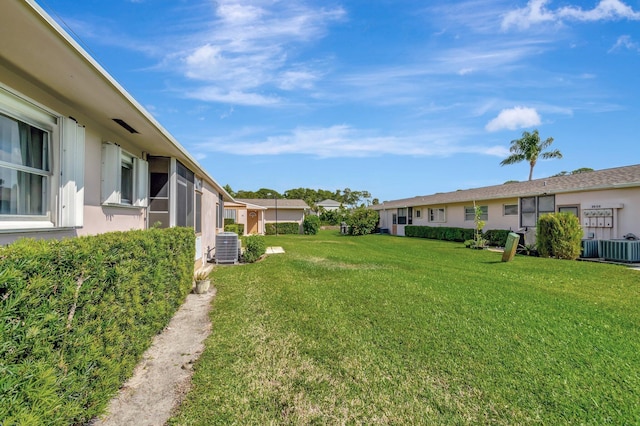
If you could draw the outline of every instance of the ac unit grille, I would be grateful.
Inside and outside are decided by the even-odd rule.
[[[216,239],[215,259],[217,263],[238,263],[239,242],[238,235],[233,232],[224,232],[217,234]]]
[[[611,260],[625,262],[640,262],[640,241],[618,240],[601,240],[599,243],[599,255],[607,260]]]

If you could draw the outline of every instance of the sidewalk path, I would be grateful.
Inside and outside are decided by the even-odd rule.
[[[211,323],[208,315],[216,290],[212,287],[207,294],[189,294],[183,304],[176,313],[165,330],[154,338],[152,345],[145,353],[142,360],[136,368],[133,375],[110,403],[106,415],[92,423],[93,426],[151,425],[158,426],[165,424],[174,409],[178,406],[189,389],[193,363],[198,359],[204,348],[204,341],[211,331]]]

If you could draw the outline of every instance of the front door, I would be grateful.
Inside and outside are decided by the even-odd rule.
[[[247,234],[257,234],[258,232],[258,212],[254,210],[249,210],[248,212],[247,227]]]

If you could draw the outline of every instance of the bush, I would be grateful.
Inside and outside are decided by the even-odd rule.
[[[227,225],[231,225],[235,224],[235,220],[231,218],[223,218],[225,229]]]
[[[244,262],[249,263],[253,263],[258,260],[261,256],[265,254],[266,250],[266,245],[264,237],[260,235],[250,235],[243,238],[245,247],[245,250],[243,256]]]
[[[277,234],[283,235],[286,234],[300,234],[300,224],[296,222],[277,222]],[[265,235],[276,235],[276,223],[269,222],[265,224]]]
[[[484,234],[484,238],[487,240],[489,245],[494,246],[505,247],[508,236],[511,231],[507,230],[487,230]]]
[[[4,424],[84,424],[100,414],[133,370],[155,335],[163,329],[192,288],[195,251],[195,236],[192,228],[169,228],[103,234],[95,236],[49,241],[20,240],[9,246],[0,248],[0,418]]]
[[[448,241],[463,242],[474,239],[475,230],[471,228],[443,227],[435,227],[410,225],[405,227],[405,236],[441,240]]]
[[[229,224],[224,226],[224,231],[227,232],[232,232],[236,233],[240,237],[244,235],[244,224],[237,224],[233,223],[235,224]]]
[[[322,223],[334,226],[338,225],[342,222],[345,221],[348,215],[345,209],[342,207],[336,210],[325,210],[321,211],[320,215],[320,219]]]
[[[309,215],[304,218],[303,224],[303,228],[304,234],[309,235],[316,235],[320,228],[320,218],[315,215]]]
[[[373,232],[378,224],[379,220],[379,215],[376,211],[363,207],[359,207],[353,210],[352,210],[347,219],[346,222],[349,227],[349,231],[350,235],[365,235]]]
[[[574,260],[579,257],[581,250],[581,242],[583,235],[583,231],[578,218],[574,215],[570,213],[543,214],[538,220],[536,241],[537,249],[541,256],[548,257],[554,257],[560,259],[567,259]]]

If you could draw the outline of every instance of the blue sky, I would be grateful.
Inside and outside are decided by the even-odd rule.
[[[264,187],[280,191],[295,188],[366,190],[381,201],[503,183],[508,180],[527,180],[528,163],[501,167],[499,162],[507,156],[510,141],[537,128],[543,140],[550,136],[565,158],[539,162],[534,171],[534,179],[584,167],[600,169],[640,163],[640,0],[472,0],[468,1],[350,0],[38,0],[39,4],[80,41],[84,48],[177,138],[221,185],[229,184],[235,190],[255,190]]]

